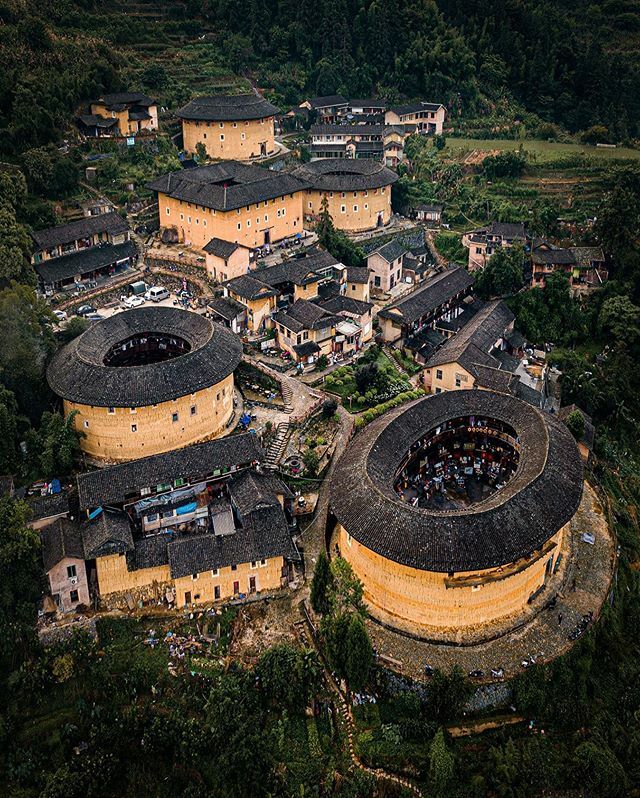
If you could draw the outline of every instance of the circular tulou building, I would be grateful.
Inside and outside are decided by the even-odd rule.
[[[509,395],[473,390],[437,394],[371,423],[341,457],[331,481],[331,506],[339,549],[364,585],[364,596],[373,617],[390,626],[421,636],[436,635],[452,636],[468,627],[479,627],[520,613],[541,593],[559,567],[563,537],[581,501],[583,486],[582,463],[573,437],[561,421]]]
[[[391,185],[398,180],[398,175],[378,161],[371,159],[355,159],[333,158],[313,161],[296,169],[294,174],[310,185],[305,194],[303,209],[306,217],[317,218],[321,212],[323,198],[327,197],[328,209],[337,228],[354,233],[373,229],[387,224],[391,217]]]
[[[242,95],[212,96],[195,98],[176,112],[182,123],[184,149],[188,152],[195,153],[197,144],[203,144],[209,158],[246,160],[271,155],[276,151],[274,135],[274,116],[278,113],[278,109],[262,97],[254,94]]]
[[[75,425],[85,436],[81,442],[82,449],[91,457],[113,461],[127,460],[164,452],[224,434],[233,413],[233,373],[241,358],[241,343],[233,333],[192,312],[164,307],[150,307],[125,311],[97,323],[56,353],[48,368],[47,375],[50,386],[63,400],[65,415],[76,410]]]

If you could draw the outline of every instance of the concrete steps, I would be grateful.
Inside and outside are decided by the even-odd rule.
[[[281,382],[282,395],[284,404],[284,412],[290,415],[293,411],[293,392],[288,381],[284,379]]]

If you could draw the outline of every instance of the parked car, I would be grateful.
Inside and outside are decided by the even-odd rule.
[[[145,294],[145,299],[150,300],[155,302],[159,302],[170,297],[169,291],[165,287],[159,286],[154,286],[149,289]]]
[[[66,312],[62,310],[57,310],[57,309],[52,311],[58,322],[66,321],[68,317]]]
[[[145,304],[145,299],[140,296],[129,296],[123,300],[123,305],[127,308],[134,308],[139,307]]]
[[[96,308],[88,304],[85,304],[77,308],[76,314],[79,316],[87,316],[96,313]]]

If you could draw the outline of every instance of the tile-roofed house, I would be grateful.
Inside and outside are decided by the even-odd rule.
[[[416,125],[418,132],[429,135],[439,135],[443,134],[443,127],[446,113],[443,104],[419,101],[395,106],[388,109],[385,114],[385,123],[389,125],[408,124]]]
[[[213,237],[203,248],[203,250],[222,259],[227,259],[241,246],[235,242],[227,241]]]
[[[373,251],[376,253],[386,261],[390,263],[403,256],[408,250],[400,239],[401,238],[394,238]]]
[[[226,297],[214,297],[208,301],[209,310],[212,316],[234,332],[238,334],[242,333],[246,327],[247,310],[246,306],[228,296]]]
[[[337,315],[346,314],[359,316],[371,311],[374,304],[355,299],[347,295],[339,295],[322,302],[322,307],[326,310]]]
[[[48,250],[66,244],[70,244],[82,239],[87,239],[97,234],[108,234],[113,235],[124,233],[129,230],[129,225],[116,211],[82,218],[66,224],[51,227],[33,232],[32,237],[38,250]]]
[[[51,594],[58,608],[62,611],[75,610],[79,604],[88,605],[90,601],[89,589],[86,570],[84,545],[80,527],[77,523],[65,518],[60,518],[41,530],[43,566],[48,578]]]
[[[221,535],[210,534],[200,535],[185,535],[171,542],[168,547],[169,563],[171,576],[174,580],[204,572],[209,572],[243,563],[249,563],[274,558],[283,558],[287,560],[297,560],[299,556],[291,538],[285,516],[277,501],[275,505],[264,506],[243,516],[241,527],[231,534]]]
[[[57,493],[51,493],[41,496],[36,495],[32,496],[26,496],[25,500],[30,510],[30,526],[37,528],[43,527],[58,518],[69,515],[70,511],[70,499],[69,492],[62,491]]]
[[[302,299],[296,301],[285,310],[279,311],[273,315],[277,335],[278,345],[292,356],[297,363],[302,360],[314,362],[316,356],[323,354],[328,356],[333,352],[333,348],[336,325],[341,318],[329,312],[319,305]]]
[[[464,234],[462,238],[462,244],[469,249],[468,267],[470,271],[484,267],[491,256],[500,248],[509,248],[515,244],[525,244],[527,240],[527,232],[524,223],[506,223],[494,221],[487,226]]]
[[[252,274],[250,275],[243,275],[230,280],[226,285],[227,290],[234,295],[241,297],[248,300],[277,296],[278,292]]]
[[[84,549],[81,531],[78,524],[66,518],[58,518],[54,522],[43,528],[40,535],[42,543],[42,555],[45,571],[49,571],[64,558],[72,558],[84,560]]]
[[[351,283],[358,283],[369,284],[369,269],[365,266],[360,267],[352,266],[347,266],[347,281]]]
[[[421,286],[397,302],[386,306],[378,312],[384,340],[390,342],[409,337],[424,326],[431,326],[444,317],[451,318],[461,314],[464,309],[464,300],[471,295],[474,279],[463,267],[456,267],[441,272],[428,280]]]
[[[174,480],[197,481],[212,475],[226,473],[262,460],[265,455],[254,434],[245,433],[200,443],[168,452],[82,474],[77,477],[80,510],[87,510],[102,506],[119,506],[140,496],[141,490],[174,484]]]
[[[271,507],[280,504],[278,497],[289,500],[293,499],[293,493],[282,481],[272,474],[262,474],[252,469],[248,469],[232,476],[228,484],[229,493],[234,504],[241,516],[266,507]]]
[[[33,265],[43,285],[63,285],[75,277],[80,281],[88,279],[91,275],[97,272],[101,273],[105,268],[112,267],[115,272],[131,266],[137,261],[138,251],[135,243],[132,239],[117,245],[105,244],[58,257],[45,260]]]
[[[426,389],[434,393],[461,388],[469,388],[476,384],[482,387],[478,381],[478,365],[495,369],[503,368],[499,356],[507,346],[507,337],[513,329],[515,317],[509,308],[499,299],[485,304],[458,333],[449,338],[430,356],[425,365],[424,380]],[[483,369],[482,376],[487,379],[487,372]]]
[[[557,246],[545,240],[536,239],[532,242],[530,255],[532,287],[544,288],[549,274],[559,271],[568,275],[570,285],[575,288],[600,287],[608,278],[608,271],[606,267],[604,253],[600,247],[573,247],[565,248]]]
[[[137,247],[130,237],[129,225],[115,212],[110,212],[85,216],[76,221],[34,232],[32,236],[35,246],[31,261],[39,277],[41,285],[58,289],[73,283],[111,275],[135,265],[138,256]]]
[[[140,92],[120,92],[104,94],[91,101],[88,115],[81,115],[78,119],[79,127],[86,135],[103,135],[107,131],[109,135],[126,136],[134,136],[139,133],[148,134],[158,129],[158,110],[156,100]]]

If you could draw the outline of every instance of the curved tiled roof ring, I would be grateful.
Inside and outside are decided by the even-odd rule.
[[[323,191],[347,191],[375,189],[393,184],[398,180],[398,175],[378,161],[371,159],[355,159],[332,158],[313,161],[302,166],[295,170],[293,174],[297,177],[309,183],[313,189]]]
[[[449,391],[425,398],[396,412],[382,416],[367,427],[341,457],[332,479],[331,504],[333,514],[352,537],[371,550],[402,565],[434,572],[461,572],[487,569],[513,562],[538,550],[573,516],[581,500],[583,485],[582,463],[574,439],[561,421],[509,395],[481,390]],[[443,511],[421,509],[401,502],[393,490],[393,482],[400,463],[414,442],[447,420],[467,416],[485,417],[506,422],[516,430],[521,445],[518,469],[506,485],[483,501],[462,509]]]
[[[234,371],[240,361],[242,349],[239,339],[230,331],[198,314],[179,309],[163,307],[146,307],[122,312],[97,323],[56,353],[47,370],[47,378],[53,391],[65,399],[80,404],[107,407],[143,407],[175,399],[215,385]],[[133,336],[142,333],[162,333],[184,339],[189,345],[191,350],[171,359],[157,363],[122,367],[105,365],[104,359],[111,348]]]

